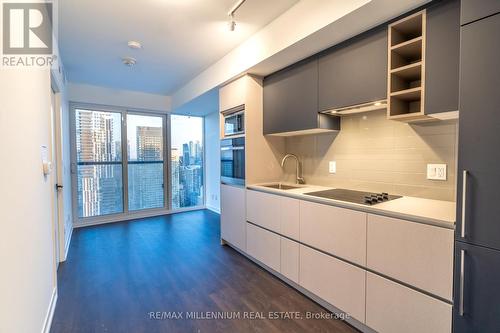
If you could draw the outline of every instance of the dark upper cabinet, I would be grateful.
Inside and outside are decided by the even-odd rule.
[[[330,130],[340,127],[340,122],[338,118],[320,114],[318,112],[318,62],[316,58],[312,58],[298,63],[290,67],[266,77],[264,80],[264,111],[263,122],[264,134],[279,134],[289,132],[315,130],[322,128]]]
[[[500,249],[500,207],[498,203],[500,184],[500,155],[498,147],[500,143],[500,68],[498,64],[500,49],[500,39],[498,35],[500,28],[500,13],[462,27],[460,67],[460,111],[458,157],[457,222],[457,239],[474,244]],[[463,175],[463,170],[467,171],[467,176]],[[465,187],[465,197],[463,191]]]
[[[458,111],[459,96],[459,64],[460,42],[460,1],[456,0],[448,0],[435,3],[427,8],[426,15],[425,76],[425,89],[424,110],[425,114],[429,114],[452,111]]]
[[[463,25],[486,17],[500,12],[500,0],[461,0],[461,24]]]
[[[453,333],[498,332],[500,327],[500,283],[500,251],[472,245],[460,242],[456,242],[455,247],[454,282]]]
[[[383,26],[353,38],[327,51],[319,60],[319,110],[321,111],[356,105],[388,98],[387,96],[387,26]]]
[[[316,126],[317,104],[318,74],[317,59],[312,59],[304,62],[300,62],[292,67],[280,71],[269,76],[264,79],[264,117],[263,122],[264,134],[271,134],[284,132],[295,131],[307,128],[313,128]]]

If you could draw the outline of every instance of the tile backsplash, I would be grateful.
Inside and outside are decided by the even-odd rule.
[[[457,142],[458,122],[454,120],[426,122],[415,124],[408,124],[386,119],[386,112],[382,110],[373,112],[343,116],[339,133],[290,137],[286,138],[286,153],[294,153],[302,160],[303,175],[307,183],[319,185],[388,193],[451,201],[455,201]],[[447,163],[447,181],[426,180],[427,163]],[[289,182],[295,182],[295,164],[288,160],[283,180]],[[329,174],[329,161],[336,161],[336,174]]]

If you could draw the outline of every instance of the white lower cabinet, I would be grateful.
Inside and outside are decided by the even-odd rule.
[[[280,213],[281,209],[280,202],[281,196],[261,192],[252,190],[247,190],[247,210],[246,217],[247,221],[265,228],[280,233]]]
[[[300,285],[311,292],[343,311],[350,315],[360,322],[365,322],[365,285],[366,271],[350,264],[300,244],[299,277]]]
[[[367,267],[377,272],[406,283],[448,300],[452,299],[453,254],[454,238],[454,230],[391,218],[369,214],[368,218],[367,239]]]
[[[221,184],[221,238],[236,247],[244,251],[246,250],[246,229],[245,206],[246,201],[245,196],[246,192],[244,188],[240,187]]]
[[[280,273],[292,281],[298,284],[299,282],[299,252],[300,244],[285,237],[281,237],[281,269]]]
[[[300,201],[300,241],[313,247],[347,260],[364,266],[366,263],[366,227],[367,213],[321,204],[304,201]]]
[[[300,209],[300,200],[284,197],[280,197],[280,233],[283,235],[296,240],[299,240],[299,233],[300,225],[299,227]]]
[[[366,325],[381,333],[420,333],[424,332],[441,333],[450,333],[452,320],[452,306],[449,304],[374,274],[368,272],[366,284]]]
[[[281,249],[281,236],[247,222],[247,253],[254,258],[276,271],[280,273]]]

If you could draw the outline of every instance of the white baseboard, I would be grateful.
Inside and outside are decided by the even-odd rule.
[[[50,331],[53,318],[56,306],[58,295],[57,291],[57,287],[56,286],[53,290],[51,298],[47,312],[42,329],[42,333],[49,333]]]
[[[65,247],[64,258],[62,258],[62,261],[66,261],[68,254],[71,241],[72,237],[73,229],[74,229],[72,224],[71,227],[71,228],[65,241]]]
[[[218,207],[213,206],[209,205],[206,205],[206,209],[207,209],[216,213],[220,214],[220,208]]]

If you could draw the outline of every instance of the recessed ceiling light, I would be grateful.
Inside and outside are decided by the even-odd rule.
[[[137,63],[137,60],[135,58],[126,56],[128,57],[122,57],[122,63],[127,66],[132,67]]]
[[[130,40],[132,41],[128,41],[128,47],[132,49],[140,49],[142,48],[142,44],[138,41]]]

